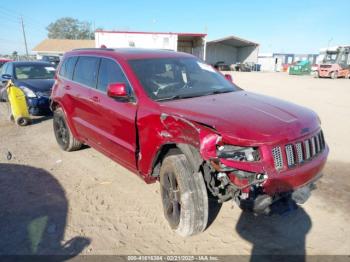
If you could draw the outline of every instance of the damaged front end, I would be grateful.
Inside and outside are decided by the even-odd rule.
[[[258,214],[270,214],[272,205],[277,201],[287,199],[291,200],[295,203],[303,204],[309,197],[312,191],[315,187],[314,181],[310,181],[306,184],[301,186],[297,189],[290,185],[288,185],[284,179],[278,180],[278,184],[275,192],[268,191],[265,187],[269,177],[275,175],[271,168],[267,165],[268,153],[268,147],[261,144],[254,146],[242,146],[232,145],[232,141],[225,140],[220,134],[204,134],[201,138],[200,152],[205,161],[203,165],[203,172],[207,187],[213,196],[217,197],[219,202],[223,202],[232,199],[238,206],[244,210],[248,210]],[[276,179],[272,178],[269,182]]]
[[[261,214],[269,214],[274,203],[281,199],[289,199],[300,204],[304,203],[310,195],[311,190],[315,188],[314,181],[318,179],[326,160],[328,153],[328,147],[324,144],[324,150],[315,151],[320,152],[306,161],[290,166],[285,165],[284,168],[277,168],[273,154],[276,143],[271,141],[267,143],[236,138],[239,135],[222,134],[214,127],[195,121],[191,121],[181,116],[162,114],[160,119],[162,124],[159,134],[163,144],[170,144],[175,142],[178,148],[190,159],[195,155],[193,151],[187,153],[181,145],[191,145],[195,151],[199,148],[199,155],[195,157],[194,172],[202,171],[208,191],[221,203],[232,199],[240,208]],[[155,161],[159,165],[155,165],[152,176],[157,177],[161,161]],[[286,139],[283,143],[290,145],[290,139]],[[288,164],[283,154],[283,163]]]
[[[203,172],[207,187],[213,196],[217,197],[220,203],[232,199],[243,209],[248,209],[257,213],[266,213],[273,200],[272,197],[264,193],[263,184],[268,178],[267,174],[260,162],[261,158],[261,153],[258,147],[246,147],[230,145],[223,140],[222,136],[215,134],[206,134],[201,140],[200,154],[206,160],[203,166]]]

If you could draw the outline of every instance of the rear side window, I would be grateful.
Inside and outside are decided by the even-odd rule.
[[[97,89],[101,91],[106,92],[109,83],[124,83],[127,85],[129,92],[131,89],[128,83],[127,79],[119,65],[115,62],[113,60],[109,59],[102,58],[101,61],[99,72],[98,80]]]
[[[66,78],[72,80],[74,69],[75,66],[78,58],[76,57],[69,57],[67,60],[66,58],[62,65],[60,70],[60,74],[61,76]]]
[[[75,81],[90,87],[94,88],[96,87],[98,68],[100,58],[83,56],[78,59],[74,72],[73,81]]]

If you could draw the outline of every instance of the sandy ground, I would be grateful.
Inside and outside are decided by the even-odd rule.
[[[165,254],[327,254],[350,254],[350,223],[349,219],[350,185],[350,164],[348,147],[350,147],[350,80],[313,79],[307,76],[289,76],[283,73],[233,73],[234,81],[244,89],[285,99],[308,107],[318,112],[321,118],[325,135],[331,149],[329,160],[324,172],[325,176],[318,184],[318,188],[308,202],[299,209],[284,216],[256,217],[242,212],[227,201],[221,208],[213,204],[212,215],[213,222],[204,233],[188,238],[179,237],[170,230],[163,216],[158,184],[147,185],[136,176],[91,148],[87,148],[71,153],[62,152],[57,145],[53,135],[51,119],[36,119],[33,125],[26,127],[17,127],[6,119],[6,104],[0,104],[0,254]],[[6,155],[9,150],[13,159],[7,160]]]

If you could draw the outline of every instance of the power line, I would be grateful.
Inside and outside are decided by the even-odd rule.
[[[15,12],[17,15],[15,16],[19,17],[23,16],[23,18],[27,18],[25,19],[31,22],[29,23],[36,24],[42,27],[47,27],[41,23],[42,22],[33,17],[26,14],[23,14],[15,10],[7,8],[8,7],[0,6],[0,10],[4,13],[8,13],[7,14],[12,16]]]

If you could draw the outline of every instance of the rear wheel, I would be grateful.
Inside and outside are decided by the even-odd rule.
[[[345,77],[346,79],[350,79],[350,72],[348,72]]]
[[[29,118],[25,117],[20,117],[15,120],[17,125],[22,126],[27,126],[31,122]]]
[[[80,149],[82,145],[82,143],[76,139],[74,137],[68,126],[62,109],[61,108],[57,108],[54,112],[53,121],[53,127],[55,135],[57,142],[64,151],[74,151]]]
[[[160,174],[161,194],[165,218],[167,219],[170,226],[175,232],[182,236],[188,236],[197,234],[205,230],[208,220],[208,199],[207,192],[203,177],[201,173],[192,173],[191,168],[187,159],[184,154],[172,155],[165,158],[161,167]]]

